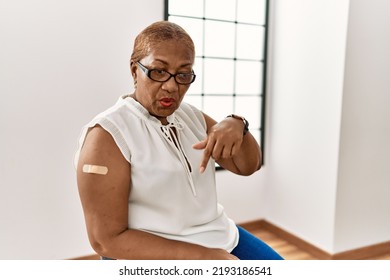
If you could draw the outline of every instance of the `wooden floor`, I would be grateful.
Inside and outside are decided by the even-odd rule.
[[[301,249],[276,235],[268,230],[264,229],[252,229],[250,232],[258,237],[270,246],[277,252],[286,260],[317,260],[319,259]]]
[[[250,231],[269,245],[283,257],[287,260],[319,260],[309,253],[303,250],[283,239],[279,237],[275,234],[266,229],[251,229]],[[390,260],[390,253],[388,253],[369,258],[371,260]]]
[[[254,229],[250,232],[258,237],[270,246],[276,251],[284,258],[287,260],[316,260],[317,258],[299,248],[285,240],[281,238],[269,231],[265,229]]]

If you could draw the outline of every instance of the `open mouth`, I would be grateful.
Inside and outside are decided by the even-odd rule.
[[[164,107],[168,107],[172,106],[175,102],[176,101],[172,98],[163,98],[159,100],[161,105]]]

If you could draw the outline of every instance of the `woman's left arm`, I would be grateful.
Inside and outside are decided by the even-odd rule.
[[[262,156],[260,148],[253,136],[249,131],[243,134],[245,125],[243,121],[239,119],[231,117],[226,118],[218,123],[207,114],[203,113],[207,126],[207,137],[202,141],[192,146],[196,149],[204,149],[204,154],[200,166],[200,170],[202,173],[207,166],[210,156],[222,167],[234,173],[247,176],[252,174],[256,171],[260,169],[262,161]]]

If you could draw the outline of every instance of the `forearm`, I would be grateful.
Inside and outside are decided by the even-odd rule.
[[[225,259],[230,258],[231,255],[226,251],[219,249],[211,249],[199,245],[163,238],[147,232],[129,229],[114,237],[97,242],[90,242],[99,255],[115,259],[125,259],[144,260],[161,259],[177,260],[214,259]]]
[[[257,142],[252,135],[248,132],[243,138],[243,142],[242,143],[239,151],[236,155],[231,158],[240,175],[250,175],[256,171],[260,169],[262,162],[262,156],[260,148]]]

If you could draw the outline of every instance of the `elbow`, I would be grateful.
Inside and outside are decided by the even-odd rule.
[[[104,257],[108,257],[112,258],[112,254],[110,248],[109,243],[107,240],[96,238],[98,237],[91,237],[90,240],[90,244],[93,250],[100,256]]]
[[[253,174],[261,168],[261,163],[259,162],[256,164],[254,164],[245,168],[240,168],[238,174],[244,176],[249,176]]]
[[[240,171],[240,175],[245,176],[249,176],[253,174],[260,169],[258,168],[256,169],[244,170]]]
[[[261,150],[259,150],[259,153],[256,161],[256,165],[255,165],[256,167],[254,171],[253,172],[253,173],[259,170],[260,170],[263,165],[263,159]]]
[[[254,153],[247,157],[246,162],[246,167],[241,170],[240,169],[240,174],[244,176],[249,176],[261,169],[263,163],[262,158],[263,160],[261,149],[260,151],[260,147],[256,147],[258,148],[258,152],[256,153]]]
[[[124,259],[123,253],[124,249],[120,242],[123,240],[123,233],[128,230],[124,230],[122,231],[113,233],[108,233],[100,231],[89,234],[89,241],[91,246],[96,253],[100,256],[109,258],[114,259]]]
[[[253,164],[244,169],[240,170],[240,175],[245,176],[249,176],[253,174],[259,170],[260,170],[261,166],[262,166],[262,162],[260,158],[258,158],[260,159]]]
[[[96,231],[89,234],[89,241],[91,246],[96,253],[100,256],[111,258],[115,259],[116,252],[115,247],[116,242],[117,244],[116,237],[117,235],[109,235],[100,231],[98,232],[97,233]]]
[[[262,156],[260,156],[258,161],[256,170],[254,171],[256,171],[260,170],[263,165]]]

